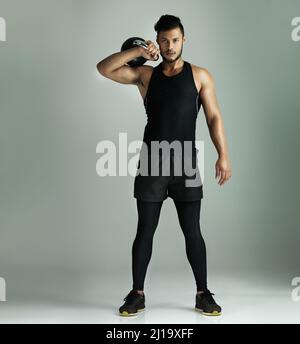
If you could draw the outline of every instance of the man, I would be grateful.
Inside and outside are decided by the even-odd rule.
[[[96,64],[98,71],[104,76],[119,83],[136,85],[141,93],[148,118],[144,133],[143,143],[147,146],[146,160],[153,162],[150,157],[155,156],[150,147],[152,143],[165,141],[170,143],[177,141],[184,145],[188,141],[192,143],[192,153],[187,155],[194,165],[197,161],[195,143],[195,125],[197,114],[202,103],[212,140],[218,153],[218,157],[215,167],[215,178],[219,177],[219,184],[223,185],[231,176],[231,169],[222,119],[216,96],[213,78],[207,69],[196,66],[182,59],[183,44],[185,39],[183,26],[179,18],[171,15],[163,15],[155,25],[157,48],[151,40],[147,41],[148,49],[140,46],[124,51],[113,54]],[[137,200],[138,218],[137,232],[132,248],[132,265],[133,285],[132,289],[124,299],[125,303],[119,308],[119,315],[134,315],[145,309],[144,282],[147,268],[151,257],[153,237],[158,224],[162,203],[168,197],[172,198],[176,207],[180,225],[185,237],[186,247],[186,253],[194,275],[197,288],[195,309],[206,315],[221,315],[221,308],[215,301],[207,285],[206,256],[206,246],[200,230],[200,211],[203,194],[202,183],[187,187],[186,181],[190,178],[192,182],[195,177],[184,173],[179,176],[172,173],[168,175],[136,174],[134,185],[134,196]],[[142,56],[148,60],[153,61],[157,59],[159,53],[164,61],[155,67],[144,65],[137,67],[131,67],[125,64],[137,57]],[[172,167],[174,167],[177,153],[169,156]],[[159,166],[161,167],[163,159],[159,156]]]

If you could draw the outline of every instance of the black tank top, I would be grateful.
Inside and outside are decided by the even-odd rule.
[[[192,141],[192,150],[191,154],[195,156],[197,151],[195,145],[195,139],[196,119],[201,106],[201,102],[194,80],[191,64],[185,60],[183,67],[178,74],[171,76],[166,76],[162,70],[162,62],[154,68],[149,83],[148,89],[144,101],[147,117],[147,123],[145,127],[143,141],[147,144],[148,152],[151,152],[151,141],[161,141],[165,140],[169,143],[175,140],[180,141],[183,153],[184,146],[183,145],[184,141]]]

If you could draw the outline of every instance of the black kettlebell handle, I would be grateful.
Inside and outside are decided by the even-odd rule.
[[[135,39],[132,43],[132,44],[137,46],[141,46],[145,48],[149,47],[148,46],[147,43],[143,40],[139,39]]]
[[[135,39],[137,40],[134,40],[132,44],[136,46],[141,46],[145,48],[149,47],[148,46],[147,43],[143,40],[139,39]],[[157,61],[159,58],[159,54],[155,60],[152,61]]]

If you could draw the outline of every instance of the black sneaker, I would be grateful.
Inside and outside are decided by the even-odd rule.
[[[138,314],[138,312],[142,312],[145,308],[145,294],[141,295],[135,290],[131,290],[128,295],[124,298],[125,303],[119,308],[119,315],[126,316],[130,316]]]
[[[212,295],[216,295],[207,290],[203,292],[205,293],[197,294],[196,295],[196,301],[195,310],[200,312],[205,315],[209,315],[216,316],[221,315],[221,307],[217,304],[216,303],[212,296]]]

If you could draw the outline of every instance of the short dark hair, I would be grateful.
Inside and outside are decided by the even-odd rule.
[[[160,31],[165,31],[173,29],[179,27],[181,31],[183,36],[184,36],[184,28],[181,22],[180,18],[172,15],[167,15],[167,14],[161,16],[156,24],[154,26],[154,30],[157,32],[157,36],[158,35]]]

